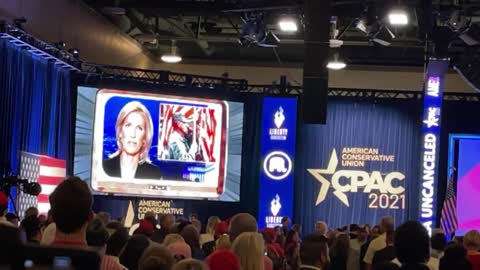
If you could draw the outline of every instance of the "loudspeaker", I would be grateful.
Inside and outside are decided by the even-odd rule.
[[[305,0],[305,35],[304,33],[305,46],[303,74],[303,96],[301,101],[302,111],[302,116],[304,123],[324,124],[326,121],[327,95],[328,91],[328,72],[326,65],[328,60],[329,52],[330,26],[330,0]]]

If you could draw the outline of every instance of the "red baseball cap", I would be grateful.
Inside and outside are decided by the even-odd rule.
[[[206,261],[210,269],[211,270],[240,270],[240,264],[239,259],[236,254],[235,254],[231,251],[227,249],[219,249],[214,252],[209,256],[207,257]]]
[[[8,197],[2,192],[0,192],[0,206],[3,206],[8,204]]]

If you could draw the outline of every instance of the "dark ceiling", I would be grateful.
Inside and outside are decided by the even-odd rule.
[[[170,50],[171,40],[176,40],[178,50],[186,63],[213,63],[279,65],[301,65],[304,59],[303,28],[294,34],[281,33],[277,26],[277,19],[284,14],[294,14],[302,20],[304,1],[216,0],[165,0],[159,1],[143,0],[139,1],[129,0],[83,0],[89,5],[111,21],[120,29],[138,41],[153,59],[160,61],[160,56]],[[435,45],[449,51],[449,57],[462,53],[466,45],[457,39],[451,42],[455,35],[450,29],[435,34],[431,31],[447,23],[452,10],[461,10],[461,14],[473,18],[480,15],[480,0],[452,1],[403,0],[349,1],[331,0],[332,14],[338,17],[337,27],[344,44],[340,49],[341,56],[346,59],[348,64],[371,65],[422,66],[427,51],[429,55],[434,51]],[[400,2],[407,7],[410,23],[404,27],[387,26],[395,36],[390,46],[382,46],[354,27],[353,23],[359,18],[366,7],[382,20],[392,5]],[[263,13],[266,27],[279,37],[280,42],[276,48],[267,48],[254,45],[248,47],[239,45],[238,39],[243,23],[240,17],[246,13]],[[425,37],[428,32],[435,42],[427,42]]]

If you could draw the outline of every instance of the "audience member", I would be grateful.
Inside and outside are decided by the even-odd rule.
[[[8,204],[8,198],[4,193],[0,191],[0,224],[11,226],[15,226],[10,222],[8,221],[6,217]]]
[[[103,223],[100,219],[96,218],[88,225],[86,233],[86,239],[88,246],[96,250],[98,254],[102,257],[101,269],[120,269],[124,268],[119,265],[119,261],[114,257],[105,254],[106,246],[107,241],[109,236],[107,231]]]
[[[20,232],[13,224],[7,221],[5,217],[8,204],[8,197],[4,193],[0,191],[0,241],[1,245],[0,260],[0,268],[4,265],[9,264],[12,256],[16,255],[16,250],[21,244]]]
[[[32,206],[33,207],[30,207],[26,209],[24,214],[24,218],[26,218],[30,216],[33,216],[38,217],[39,213],[38,209],[37,208]]]
[[[172,270],[209,270],[208,266],[202,261],[194,259],[185,259],[178,263],[173,266]]]
[[[293,224],[291,228],[291,230],[296,231],[298,234],[299,238],[303,237],[302,236],[302,229],[300,224]]]
[[[374,255],[372,263],[373,266],[379,263],[383,263],[390,262],[395,259],[396,255],[395,256],[394,237],[394,231],[387,231],[386,236],[386,247],[376,252]]]
[[[172,233],[166,236],[163,242],[163,244],[167,247],[172,244],[175,243],[180,242],[185,243],[185,241],[183,237],[180,234]]]
[[[173,215],[161,215],[159,219],[160,226],[160,230],[155,230],[151,238],[153,242],[154,241],[158,243],[162,243],[163,242],[166,235],[172,232],[172,229],[174,225],[175,221],[175,219]]]
[[[154,231],[154,226],[151,221],[145,219],[140,221],[139,226],[134,232],[134,234],[142,234],[148,237],[150,237],[153,235]]]
[[[132,236],[127,242],[124,248],[119,257],[120,263],[124,266],[129,270],[134,270],[138,269],[139,264],[139,260],[145,250],[150,244],[149,240],[146,236],[141,234],[137,234]],[[154,269],[152,268],[142,268],[145,269]]]
[[[176,262],[183,261],[181,260],[192,258],[192,252],[190,246],[188,245],[184,242],[178,242],[170,244],[166,247],[174,258]]]
[[[202,225],[200,220],[197,220],[195,219],[191,221],[191,223],[197,230],[199,234],[200,235],[202,231]]]
[[[300,243],[300,238],[298,232],[293,230],[290,230],[287,234],[285,246],[285,253],[287,253],[290,249],[294,249],[298,247]]]
[[[370,270],[373,260],[373,258],[376,252],[385,248],[386,246],[386,232],[389,231],[393,231],[394,229],[393,219],[390,217],[383,217],[380,224],[380,236],[379,236],[373,240],[372,240],[368,246],[366,253],[363,259],[363,261],[365,264],[365,270]]]
[[[283,234],[284,235],[286,236],[289,231],[289,228],[290,220],[288,216],[284,216],[281,221]]]
[[[106,243],[106,250],[105,254],[114,257],[117,262],[119,262],[119,256],[123,248],[126,244],[129,238],[128,230],[124,227],[120,227],[122,228],[119,228],[111,234]]]
[[[205,259],[210,269],[211,270],[239,270],[241,269],[240,262],[237,255],[231,251],[227,249],[220,249],[215,251]]]
[[[234,253],[238,256],[242,270],[264,270],[264,241],[260,233],[253,232],[244,232],[237,236],[233,242],[231,248]]]
[[[22,220],[20,228],[24,231],[27,243],[39,244],[42,237],[41,230],[41,225],[39,220],[38,217],[32,215]]]
[[[327,270],[329,261],[328,256],[328,247],[327,242],[325,237],[317,232],[315,234],[306,236],[303,240],[300,246],[300,258],[301,264],[299,270],[308,270],[312,269],[317,270]]]
[[[214,232],[214,239],[218,239],[221,235],[226,234],[228,234],[229,230],[229,224],[223,220],[215,225]]]
[[[440,259],[443,257],[445,246],[446,248],[446,237],[444,233],[442,232],[437,232],[432,235],[431,240],[431,256],[435,258]]]
[[[235,215],[230,222],[229,233],[230,239],[233,243],[235,241],[236,237],[238,237],[241,233],[246,232],[256,232],[258,231],[257,222],[255,218],[251,215],[247,213],[241,213],[236,215]]]
[[[69,177],[59,184],[52,193],[49,198],[53,220],[56,224],[55,237],[52,245],[59,246],[82,248],[86,248],[87,244],[86,237],[88,224],[93,218],[92,206],[93,200],[90,190],[87,184],[78,177]],[[102,261],[102,269],[121,269],[120,265],[111,262],[107,256],[103,256]],[[37,216],[33,214],[29,216]]]
[[[239,213],[230,219],[229,234],[230,240],[233,247],[233,243],[238,236],[242,233],[247,232],[258,232],[258,227],[256,219],[251,215],[247,213]],[[272,268],[273,266],[272,260],[267,257],[269,256],[264,256],[264,269],[267,270]]]
[[[171,270],[175,262],[173,257],[169,251],[164,246],[157,243],[153,243],[145,249],[140,255],[137,260],[138,262],[138,270]],[[137,269],[137,263],[133,268],[128,267],[128,270]]]
[[[43,231],[42,236],[40,243],[42,245],[51,245],[55,239],[56,229],[56,224],[53,222],[46,226]]]
[[[347,268],[347,262],[350,249],[350,242],[349,235],[345,233],[340,233],[335,237],[330,254],[330,263],[331,261],[330,268],[332,270],[346,270]]]
[[[472,266],[472,270],[480,270],[480,251],[479,253],[480,245],[480,233],[476,230],[472,230],[468,232],[464,235],[463,241],[463,245],[464,247],[467,251],[467,257],[470,262]]]
[[[473,270],[471,263],[467,260],[467,250],[461,245],[455,243],[448,246],[445,250],[444,254],[440,260],[439,267],[440,270]]]
[[[110,214],[106,212],[98,212],[100,213],[96,214],[96,218],[98,218],[103,224],[105,227],[108,223],[109,225],[110,219]]]
[[[364,244],[361,246],[359,256],[360,261],[358,265],[360,270],[364,270],[365,268],[364,258],[370,244],[372,240],[376,239],[379,235],[379,226],[375,225],[371,230],[370,227],[367,223],[364,227],[366,234],[367,238]]]
[[[327,223],[323,221],[318,221],[315,225],[315,233],[322,236],[327,237],[328,227]]]
[[[394,241],[394,245],[397,258],[401,265],[401,269],[409,270],[412,269],[424,269],[428,270],[427,263],[430,256],[430,241],[428,233],[424,226],[417,221],[409,221],[399,226],[395,232]],[[438,264],[436,268],[438,270]]]
[[[199,215],[196,213],[191,213],[190,215],[189,213],[189,217],[188,221],[191,222],[194,220],[199,220]]]
[[[230,238],[229,236],[224,234],[225,235],[221,235],[216,241],[216,247],[214,247],[218,250],[219,249],[230,249],[231,247],[231,243]]]
[[[215,226],[222,221],[220,219],[218,216],[210,216],[207,222],[206,231],[206,232],[200,235],[200,239],[199,240],[201,248],[206,243],[211,242],[215,240]]]
[[[192,257],[196,259],[202,260],[206,257],[203,251],[200,247],[199,240],[199,233],[197,229],[192,225],[186,225],[188,226],[184,227],[180,234],[184,239],[186,243],[190,246],[192,254]]]
[[[276,238],[275,242],[279,245],[283,247],[285,246],[286,239],[286,235],[283,230],[281,226],[276,226],[274,229],[276,233]]]
[[[19,220],[18,216],[13,213],[7,213],[5,216],[6,220],[11,223],[16,227],[20,226],[19,225]]]

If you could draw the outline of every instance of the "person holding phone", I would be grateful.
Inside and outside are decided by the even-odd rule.
[[[150,114],[148,110],[144,105],[137,101],[133,101],[128,103],[123,107],[118,115],[115,127],[118,150],[114,154],[110,155],[109,159],[103,161],[103,168],[106,174],[113,177],[119,177],[129,179],[137,178],[148,179],[160,179],[162,175],[160,169],[150,163],[149,152],[152,143],[153,133],[153,122]]]

